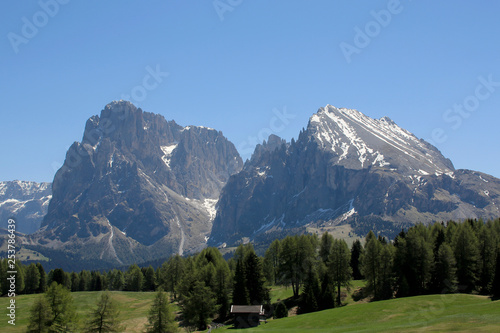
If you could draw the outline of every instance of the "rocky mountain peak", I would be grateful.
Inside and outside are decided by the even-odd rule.
[[[500,180],[480,173],[466,170],[455,170],[452,163],[433,146],[399,126],[388,117],[373,119],[356,110],[335,107],[328,105],[311,116],[306,130],[301,132],[297,141],[287,145],[281,145],[282,149],[265,150],[265,144],[257,146],[250,162],[246,163],[242,171],[230,178],[221,194],[210,240],[212,246],[224,243],[231,245],[250,240],[257,243],[268,244],[275,238],[292,233],[327,231],[346,239],[364,236],[370,229],[392,238],[403,228],[419,222],[424,223],[453,219],[474,218],[496,218],[500,212]]]
[[[166,255],[198,250],[203,245],[210,230],[219,193],[231,175],[240,171],[243,163],[233,144],[226,139],[220,131],[200,126],[183,127],[172,121],[168,121],[161,115],[142,111],[129,102],[119,101],[106,105],[99,115],[91,116],[86,124],[82,142],[76,142],[69,148],[64,165],[56,174],[53,184],[53,197],[39,232],[31,238],[34,243],[44,244],[49,239],[50,246],[88,251],[85,257],[102,259],[116,264],[151,259],[159,254]]]
[[[7,224],[8,218],[14,217],[16,220],[16,231],[23,233],[33,233],[40,227],[43,217],[47,211],[50,200],[52,196],[51,189],[51,183],[39,183],[31,181],[23,181],[16,180],[12,181],[4,181],[0,182],[0,228],[7,228]]]
[[[356,110],[334,107],[328,104],[310,118],[307,130],[310,139],[317,143],[320,148],[329,152],[334,162],[352,169],[359,169],[371,167],[389,167],[409,175],[422,174],[440,174],[453,172],[454,168],[451,162],[443,156],[436,148],[399,126],[389,118],[373,119]]]

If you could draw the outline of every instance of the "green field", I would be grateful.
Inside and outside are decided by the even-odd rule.
[[[126,327],[126,332],[142,332],[147,321],[147,314],[154,298],[155,293],[149,292],[111,292],[114,300],[116,300],[118,304],[120,312],[119,319]],[[8,317],[6,316],[9,299],[6,297],[0,298],[0,308],[3,309],[0,322],[0,332],[25,332],[29,321],[29,309],[34,299],[40,295],[21,295],[16,297],[16,325],[15,327],[7,323]],[[88,317],[89,310],[93,308],[98,298],[99,292],[74,292],[72,294],[77,311],[80,320],[79,325],[83,328]],[[172,308],[176,311],[176,306]]]
[[[500,301],[492,301],[487,297],[472,295],[456,294],[454,295],[435,295],[396,299],[392,300],[368,303],[355,303],[349,296],[345,301],[349,306],[276,320],[271,320],[257,328],[244,330],[246,332],[353,332],[465,332],[469,331],[482,332],[500,332]],[[120,311],[119,319],[126,327],[126,332],[143,332],[147,319],[147,314],[155,295],[151,292],[112,292],[114,298],[118,303]],[[0,308],[4,309],[0,318],[0,332],[25,332],[29,317],[29,309],[34,299],[39,295],[24,295],[16,297],[16,327],[7,324],[6,308],[10,299],[6,297],[0,298]],[[89,311],[94,305],[98,297],[99,292],[72,292],[80,319],[79,326],[83,328]],[[290,297],[292,293],[291,288],[279,287],[273,287],[272,296],[273,301]],[[221,332],[232,328],[228,326],[211,332]],[[359,282],[354,286],[353,290],[363,284]]]
[[[460,294],[452,295],[435,295],[396,299],[362,304],[355,304],[334,309],[275,320],[271,320],[255,329],[247,329],[243,332],[351,332],[487,332],[500,332],[500,301],[493,302],[488,297]],[[230,329],[230,326],[212,331],[219,332]]]

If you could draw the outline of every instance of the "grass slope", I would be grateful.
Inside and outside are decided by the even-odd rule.
[[[488,297],[460,294],[452,295],[435,295],[396,299],[363,304],[359,304],[276,320],[272,320],[254,329],[246,329],[245,332],[349,332],[453,332],[500,332],[500,301],[491,301]],[[226,327],[212,332],[221,332],[231,328]]]
[[[156,293],[150,292],[111,292],[114,300],[117,302],[120,313],[118,320],[126,326],[126,332],[143,332],[147,321],[147,315]],[[39,295],[21,295],[16,297],[16,325],[13,326],[7,323],[7,307],[9,303],[9,298],[5,297],[0,298],[0,309],[3,309],[0,324],[0,332],[25,332],[29,321],[29,310],[34,301]],[[82,330],[88,317],[89,311],[94,308],[100,292],[74,292],[72,294],[79,318],[79,326]],[[172,310],[177,310],[176,306],[172,306]]]

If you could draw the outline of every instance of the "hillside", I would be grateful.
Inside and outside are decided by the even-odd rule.
[[[461,332],[473,331],[478,332],[498,332],[500,328],[500,301],[491,301],[488,297],[460,294],[452,295],[434,295],[405,298],[361,304],[355,304],[348,306],[276,320],[271,320],[257,328],[244,330],[241,332],[306,332],[310,331],[319,332],[357,332],[361,331],[378,332],[420,332],[425,331],[442,332],[446,331]],[[127,325],[127,333],[142,332],[147,319],[147,313],[154,297],[154,293],[148,292],[112,292],[113,296],[119,303],[120,313],[119,317],[122,323]],[[17,332],[24,332],[27,326],[30,306],[38,295],[23,295],[17,297],[16,327],[9,326],[6,320],[0,321],[0,331]],[[72,293],[80,318],[85,318],[86,313],[91,309],[97,298],[98,292],[78,292]],[[4,308],[8,304],[9,298],[0,298],[0,307]],[[233,331],[231,325],[211,332]]]
[[[449,294],[412,297],[347,306],[323,311],[270,321],[266,324],[261,324],[258,328],[241,330],[244,332],[318,332],[421,332],[425,331],[442,332],[446,331],[461,332],[498,332],[500,328],[500,301],[491,301],[488,297],[459,294]],[[231,331],[233,327],[225,327],[211,332]]]

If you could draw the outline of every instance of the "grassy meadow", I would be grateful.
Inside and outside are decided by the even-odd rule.
[[[349,292],[345,290],[346,296],[343,302],[348,306],[276,320],[270,319],[268,323],[254,329],[247,329],[243,332],[345,332],[469,332],[500,332],[500,301],[491,301],[488,297],[462,294],[421,296],[368,303],[364,298],[360,300],[352,295],[364,285],[362,281],[354,281]],[[119,307],[120,312],[119,321],[126,326],[126,332],[143,332],[147,319],[147,315],[155,294],[151,292],[111,292]],[[8,325],[6,315],[9,298],[5,297],[0,298],[0,307],[5,314],[0,322],[0,332],[25,332],[28,324],[30,307],[37,295],[22,295],[16,297],[16,326]],[[99,292],[75,292],[72,293],[80,320],[79,327],[83,329],[89,313],[98,298]],[[292,297],[292,289],[288,287],[272,287],[271,292],[272,303]],[[232,331],[231,325],[211,332]],[[178,307],[174,305],[172,310],[177,311]]]

